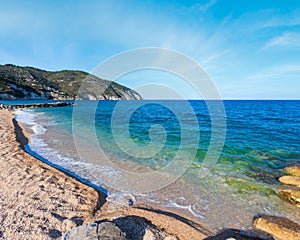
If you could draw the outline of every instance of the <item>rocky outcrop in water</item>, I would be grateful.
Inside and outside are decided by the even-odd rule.
[[[300,225],[288,219],[280,217],[270,216],[260,216],[254,220],[254,227],[258,229],[269,233],[275,237],[277,239],[296,240],[300,240]]]
[[[261,216],[255,218],[253,223],[254,227],[262,231],[269,233],[277,239],[290,240],[300,240],[300,225],[288,219],[282,217],[270,216]],[[277,190],[279,195],[283,198],[287,200],[291,203],[300,208],[300,189],[299,185],[300,175],[300,166],[294,166],[292,167],[284,168],[288,174],[291,174],[295,176],[283,176],[278,179],[283,185],[279,186]]]
[[[283,185],[278,188],[278,192],[280,196],[287,200],[291,203],[295,204],[298,207],[300,207],[300,166],[291,166],[293,167],[289,167],[285,168],[285,169],[287,173],[293,175],[291,176],[283,176],[279,178],[279,181],[286,185]]]
[[[259,230],[267,233],[272,235],[275,239],[290,240],[300,240],[300,225],[288,219],[282,217],[274,216],[270,216],[262,215],[264,216],[255,217],[253,224],[255,228]],[[293,176],[288,175],[279,177],[278,181],[283,184],[277,188],[278,194],[283,198],[294,204],[295,206],[300,207],[300,189],[299,185],[300,181],[300,166],[294,166],[285,168],[287,173],[293,175]],[[237,179],[233,182],[236,186]],[[237,238],[240,239],[245,239],[243,238]]]
[[[300,187],[300,177],[296,176],[283,176],[278,179],[279,181],[280,182],[284,184],[296,186]]]
[[[290,167],[286,167],[285,169],[288,174],[300,177],[300,166],[294,166]]]
[[[59,71],[48,71],[30,67],[21,67],[9,64],[5,65],[0,65],[0,100],[27,99],[46,99],[69,100],[75,99],[100,100],[140,100],[141,96],[137,92],[119,84],[106,80],[101,79],[95,76],[82,71],[67,70]],[[79,93],[78,92],[84,82],[85,89]]]
[[[298,187],[286,186],[282,186],[280,187],[279,187],[278,191],[281,196],[298,207],[300,208],[300,188]]]

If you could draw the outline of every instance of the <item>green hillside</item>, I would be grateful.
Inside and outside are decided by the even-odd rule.
[[[126,87],[111,81],[103,80],[97,77],[82,71],[69,70],[55,71],[47,71],[31,67],[21,67],[9,64],[5,65],[0,65],[0,99],[79,99],[110,99],[117,100],[124,99],[128,100],[141,99],[141,96],[136,92]],[[84,83],[85,88],[78,93],[78,91],[82,85]]]

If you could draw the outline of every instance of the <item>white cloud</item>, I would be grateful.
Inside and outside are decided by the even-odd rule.
[[[185,11],[192,12],[205,12],[214,5],[216,4],[217,0],[209,0],[205,3],[199,3],[199,2],[192,5],[188,7],[183,8],[184,11],[187,12]]]
[[[273,16],[269,17],[268,21],[267,21],[261,26],[264,27],[282,27],[295,26],[300,25],[300,11],[298,10],[295,11],[291,13],[291,12],[288,14],[283,14],[278,11],[275,11],[274,9],[275,16]]]
[[[231,19],[231,25],[229,29],[233,33],[245,34],[247,36],[253,34],[254,37],[257,36],[257,32],[265,31],[263,32],[268,35],[268,32],[271,32],[270,29],[274,30],[275,29],[281,30],[284,28],[288,28],[298,26],[300,26],[300,11],[298,10],[291,11],[287,14],[282,13],[280,10],[271,8],[267,8],[269,9],[265,9],[254,11],[246,12],[241,15],[235,19]],[[269,31],[265,30],[270,27]]]
[[[219,86],[221,92],[224,99],[230,99],[234,98],[239,99],[300,99],[299,88],[300,90],[300,84],[299,80],[300,76],[300,63],[294,63],[292,64],[280,65],[267,68],[247,77],[241,79],[236,81],[233,78],[230,82],[222,83]]]
[[[280,47],[289,47],[287,46],[296,47],[300,47],[300,33],[296,32],[288,32],[286,33],[285,33],[280,36],[274,38],[268,41],[262,49],[263,50],[267,49],[268,48],[279,46]]]
[[[271,68],[264,71],[260,73],[247,77],[246,81],[250,81],[248,80],[255,81],[259,81],[264,80],[262,81],[269,80],[274,80],[278,79],[283,80],[289,77],[299,77],[300,75],[300,64],[292,64],[290,65],[284,65]]]
[[[271,79],[285,87],[285,77],[300,76],[296,65],[278,69],[270,69],[276,64],[282,64],[288,59],[293,60],[287,57],[272,57],[278,53],[274,51],[257,52],[261,47],[268,48],[280,47],[281,50],[291,45],[291,57],[295,58],[294,49],[300,48],[300,33],[291,33],[300,22],[300,11],[294,10],[286,14],[276,9],[264,9],[253,11],[244,11],[239,14],[229,8],[225,16],[221,17],[205,13],[217,7],[217,0],[202,0],[188,6],[184,3],[179,6],[170,4],[164,5],[168,11],[153,4],[146,5],[134,3],[134,8],[128,3],[121,4],[116,1],[93,1],[88,4],[74,4],[65,3],[59,8],[54,3],[46,8],[44,4],[36,4],[37,6],[18,5],[13,7],[9,5],[0,9],[0,28],[3,35],[0,50],[1,61],[22,64],[34,65],[48,69],[69,68],[90,69],[109,56],[128,49],[153,46],[173,49],[181,52],[191,57],[203,65],[205,69],[221,86],[233,84],[237,90],[242,86],[251,83],[254,87],[267,79]],[[227,92],[227,96],[235,96],[240,90],[235,93],[232,89]],[[245,79],[248,74],[247,83],[239,80]],[[269,88],[275,89],[276,85]],[[274,37],[275,32],[278,36]]]
[[[206,65],[219,59],[224,56],[230,52],[230,50],[226,49],[227,50],[220,51],[212,54],[202,61],[201,60],[201,64]]]
[[[204,4],[196,4],[196,7],[199,11],[204,12],[206,11],[211,7],[218,1],[216,0],[211,0],[206,3]]]

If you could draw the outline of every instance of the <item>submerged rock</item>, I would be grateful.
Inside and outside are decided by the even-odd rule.
[[[263,193],[269,196],[270,195],[274,194],[274,191],[271,189],[266,187],[259,183],[249,181],[244,179],[232,177],[226,177],[226,183],[231,186],[239,190],[238,191],[238,192],[243,193],[247,193],[251,191],[253,191]]]
[[[277,171],[273,171],[270,169],[266,170],[268,169],[259,168],[259,167],[250,166],[251,171],[248,171],[244,173],[249,177],[253,178],[261,182],[263,182],[269,184],[278,184],[278,183],[277,179],[282,175]]]
[[[300,187],[300,177],[296,176],[283,176],[278,179],[279,181],[280,182],[284,184],[292,185]]]
[[[272,155],[261,151],[257,151],[257,153],[262,159],[271,160],[278,160],[279,158],[280,157],[274,156]]]
[[[300,207],[300,189],[299,187],[287,186],[282,186],[278,188],[278,191],[281,196],[297,206],[298,207]]]
[[[300,166],[293,166],[291,167],[286,167],[285,169],[287,173],[292,175],[300,177]]]
[[[300,240],[300,225],[288,219],[280,217],[270,216],[260,216],[254,220],[254,227],[258,229],[266,232],[270,234],[276,238],[277,239],[296,240]]]

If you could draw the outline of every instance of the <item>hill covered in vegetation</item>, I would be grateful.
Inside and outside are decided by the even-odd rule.
[[[85,99],[94,100],[98,99],[102,100],[119,100],[123,99],[130,100],[138,100],[142,98],[137,92],[119,84],[106,80],[101,79],[95,76],[82,71],[72,70],[52,71],[48,71],[30,67],[21,67],[10,64],[0,65],[0,99],[57,99],[61,100],[66,99]]]

